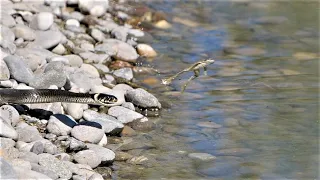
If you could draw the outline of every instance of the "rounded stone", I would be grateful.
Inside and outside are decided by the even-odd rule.
[[[77,55],[71,54],[72,55],[68,55],[62,56],[67,59],[68,59],[70,65],[74,67],[81,67],[81,66],[83,63],[83,61],[81,57]]]
[[[86,164],[90,166],[91,168],[95,168],[96,167],[101,163],[101,158],[94,152],[96,151],[90,150],[82,150],[84,151],[80,151],[74,155],[74,159],[77,163],[82,164]]]
[[[10,139],[17,140],[18,138],[18,134],[17,132],[13,127],[0,117],[0,136],[3,137],[12,138]]]
[[[16,25],[13,29],[14,35],[15,33],[16,38],[21,38],[25,40],[30,41],[34,40],[36,38],[35,31],[27,26],[23,25]]]
[[[150,45],[146,44],[138,44],[137,47],[136,46],[138,52],[140,56],[144,56],[148,58],[154,57],[158,55],[157,54],[156,52]]]
[[[34,22],[34,27],[35,27],[40,30],[44,31],[49,29],[52,25],[54,21],[54,17],[52,13],[48,12],[40,12],[35,18],[33,22],[30,23],[33,24]]]
[[[73,127],[71,131],[71,135],[77,139],[84,142],[97,143],[101,140],[104,134],[104,130],[92,126],[84,125],[77,125]]]
[[[5,120],[8,124],[10,124],[14,126],[20,121],[19,118],[19,112],[12,106],[8,105],[4,105],[0,107],[0,117]]]
[[[33,78],[33,73],[29,67],[27,65],[19,56],[14,55],[12,56],[8,56],[3,59],[7,65],[10,71],[10,75],[16,80],[20,82],[27,83],[27,84],[30,83]]]

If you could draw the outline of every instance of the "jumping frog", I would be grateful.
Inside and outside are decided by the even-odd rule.
[[[162,79],[162,84],[166,85],[170,85],[174,79],[178,77],[181,74],[185,72],[193,71],[194,73],[194,75],[189,78],[182,88],[182,92],[184,92],[185,89],[189,82],[198,77],[200,73],[200,69],[203,68],[204,70],[204,75],[207,75],[207,66],[215,62],[216,61],[212,59],[208,59],[206,60],[200,61],[193,64],[189,67],[168,78],[164,79]]]

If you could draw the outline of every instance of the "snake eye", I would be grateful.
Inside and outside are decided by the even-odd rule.
[[[96,99],[98,101],[105,104],[110,104],[116,102],[117,102],[117,98],[115,96],[107,94],[97,94]]]

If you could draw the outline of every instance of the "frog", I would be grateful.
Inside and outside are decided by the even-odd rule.
[[[207,76],[207,66],[214,63],[216,61],[212,59],[205,59],[207,60],[202,60],[192,64],[190,67],[186,68],[172,76],[168,78],[162,79],[162,84],[166,85],[170,85],[175,78],[176,78],[183,73],[188,72],[194,71],[194,75],[189,78],[186,83],[182,86],[181,90],[182,94],[185,90],[185,89],[189,83],[190,82],[196,78],[199,77],[200,73],[200,69],[203,68],[204,72],[204,75]]]

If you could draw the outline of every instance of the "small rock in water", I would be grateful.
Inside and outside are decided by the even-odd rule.
[[[191,157],[189,158],[205,161],[210,161],[216,159],[216,157],[210,154],[206,153],[191,153],[187,155],[189,156],[187,157]]]
[[[138,44],[137,47],[136,46],[138,52],[140,56],[144,56],[148,58],[150,57],[154,57],[158,55],[157,54],[155,50],[149,45],[145,44]]]
[[[157,98],[153,95],[145,90],[141,88],[136,88],[138,89],[135,89],[127,91],[126,96],[127,99],[131,102],[136,105],[144,108],[153,107],[161,108],[161,105]]]
[[[120,78],[127,80],[127,81],[131,81],[133,78],[133,73],[131,68],[120,68],[122,69],[115,70],[113,73],[114,75]]]
[[[128,126],[124,126],[123,130],[122,128],[121,136],[128,137],[134,136],[138,134],[137,133],[135,130]]]
[[[142,114],[136,112],[126,108],[119,106],[115,106],[110,108],[109,107],[108,114],[117,118],[120,122],[125,124],[126,123],[132,122],[132,121],[140,119],[144,117]]]
[[[239,126],[239,121],[236,119],[232,118],[228,118],[224,120],[224,126],[228,127],[235,126]]]
[[[101,162],[101,160],[100,156],[97,155],[95,151],[91,150],[82,150],[84,151],[80,151],[74,155],[74,160],[80,164],[86,164],[93,168],[97,167]]]

